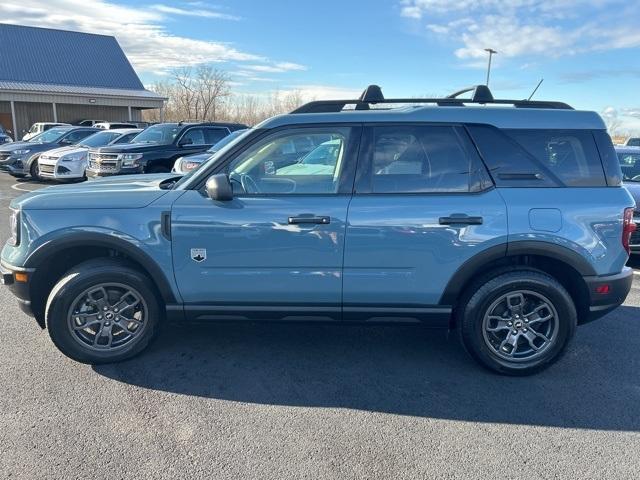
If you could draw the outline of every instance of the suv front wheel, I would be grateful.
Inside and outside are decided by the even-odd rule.
[[[161,311],[159,302],[152,283],[144,274],[127,266],[126,262],[110,259],[87,261],[73,268],[55,285],[48,298],[45,317],[48,331],[55,345],[67,356],[79,362],[95,364],[115,362],[131,358],[143,350],[154,337],[160,323]]]
[[[575,306],[570,295],[557,280],[543,272],[531,270],[517,270],[501,274],[472,285],[462,303],[457,316],[457,322],[463,344],[468,352],[484,366],[500,373],[514,375],[526,375],[540,371],[558,360],[576,330],[577,318]]]

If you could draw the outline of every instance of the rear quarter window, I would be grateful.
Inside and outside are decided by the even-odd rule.
[[[599,187],[608,185],[593,132],[586,130],[512,129],[499,129],[489,126],[470,126],[469,130],[497,185],[511,187]]]

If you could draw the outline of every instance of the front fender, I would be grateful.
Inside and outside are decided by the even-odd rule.
[[[171,248],[168,244],[166,250],[165,268],[161,267],[157,260],[147,251],[148,245],[126,233],[99,227],[74,227],[70,228],[52,231],[34,240],[22,264],[24,268],[37,270],[43,262],[65,250],[84,247],[101,247],[108,248],[126,255],[141,265],[156,284],[162,297],[167,304],[177,304],[177,291],[171,270],[167,270],[167,266],[171,267]],[[158,237],[159,242],[167,241]]]

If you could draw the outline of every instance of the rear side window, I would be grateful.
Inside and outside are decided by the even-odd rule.
[[[229,131],[225,128],[208,128],[204,130],[205,139],[205,143],[209,145],[213,145],[228,135]]]
[[[500,130],[494,127],[475,125],[468,128],[497,185],[505,187],[598,187],[607,185],[598,149],[592,132],[584,130],[511,129]]]
[[[359,179],[357,193],[463,193],[481,190],[490,186],[490,181],[464,131],[452,126],[399,125],[391,126],[371,127],[368,131],[369,142],[363,167],[366,171]]]
[[[577,130],[505,130],[505,132],[514,138],[520,145],[557,176],[564,185],[577,187],[586,186],[606,186],[603,169],[593,136],[591,131]]]

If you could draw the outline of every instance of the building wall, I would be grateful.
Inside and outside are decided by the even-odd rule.
[[[97,105],[82,105],[56,104],[57,122],[70,123],[84,119],[93,119],[109,121],[128,121],[128,107]],[[23,102],[15,102],[16,124],[19,141],[34,122],[54,122],[53,105],[49,103]],[[0,102],[0,121],[6,129],[13,130],[10,102]],[[140,108],[131,108],[132,121],[142,121],[142,113]]]

